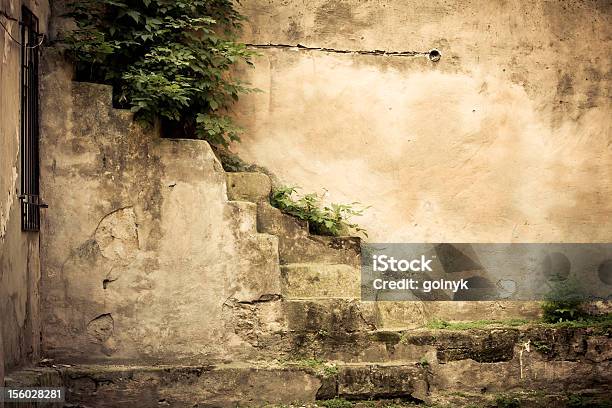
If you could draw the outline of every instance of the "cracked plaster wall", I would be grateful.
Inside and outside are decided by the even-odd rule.
[[[255,232],[255,204],[227,202],[226,174],[205,141],[160,139],[154,129],[144,129],[134,123],[130,111],[112,109],[110,86],[72,82],[72,71],[56,49],[48,49],[44,54],[41,151],[42,191],[50,209],[42,224],[41,239],[43,319],[43,348],[45,355],[58,361],[175,362],[193,363],[231,357],[256,355],[257,351],[235,327],[241,306],[253,302],[278,299],[280,290],[277,238]]]
[[[242,97],[234,112],[246,131],[234,149],[246,160],[268,168],[288,184],[302,186],[305,192],[328,190],[330,201],[357,202],[372,206],[359,221],[367,229],[372,242],[611,242],[612,229],[605,227],[612,215],[612,145],[610,91],[612,6],[606,1],[486,1],[317,0],[313,1],[247,0],[241,3],[247,18],[243,38],[261,54],[255,60],[255,68],[241,71],[243,79],[264,91]],[[435,47],[441,51],[442,59],[433,63],[423,53]]]
[[[3,384],[3,374],[4,370],[30,361],[38,356],[40,335],[39,318],[39,260],[38,233],[22,233],[20,222],[20,205],[18,197],[20,193],[20,154],[19,150],[20,132],[20,48],[0,27],[0,385]],[[21,13],[21,5],[25,5],[40,18],[40,32],[46,32],[49,6],[47,1],[30,1],[0,0],[0,10],[12,18],[20,19]],[[17,40],[20,36],[20,30],[17,22],[0,15],[0,20]]]
[[[452,241],[607,240],[610,234],[600,226],[611,209],[603,197],[610,192],[610,136],[605,119],[609,114],[608,7],[596,2],[566,2],[564,11],[558,3],[538,2],[532,7],[521,7],[519,3],[450,2],[332,1],[292,2],[250,0],[242,3],[249,17],[244,38],[261,52],[254,69],[242,74],[265,92],[244,97],[236,108],[236,117],[247,129],[237,150],[246,158],[282,174],[286,182],[312,190],[329,189],[331,199],[374,205],[363,222],[373,240]],[[47,56],[43,85],[43,192],[51,214],[43,220],[43,252],[44,349],[51,358],[78,360],[200,360],[256,354],[261,342],[260,323],[281,330],[285,325],[274,302],[264,302],[265,313],[252,318],[254,302],[278,299],[278,282],[251,282],[244,276],[278,276],[275,241],[256,235],[238,236],[236,209],[226,203],[224,174],[204,142],[161,140],[131,124],[131,114],[110,109],[110,96],[104,87],[85,87],[71,82],[71,73],[55,55]],[[442,59],[434,64],[425,53],[434,46],[442,51]]]

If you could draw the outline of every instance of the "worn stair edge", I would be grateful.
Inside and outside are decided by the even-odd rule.
[[[450,392],[479,392],[484,396],[499,393],[537,391],[542,393],[581,392],[586,390],[595,395],[609,395],[612,376],[612,362],[595,364],[573,361],[547,361],[524,355],[521,361],[481,363],[475,361],[451,362],[444,364],[432,364],[424,360],[417,362],[344,364],[307,360],[297,360],[284,362],[239,362],[211,365],[116,366],[60,366],[53,368],[44,367],[17,371],[7,374],[4,385],[14,387],[53,386],[67,386],[67,403],[71,406],[111,408],[136,406],[203,407],[252,407],[270,404],[306,403],[339,397],[355,400],[395,398],[428,402]]]
[[[360,267],[361,263],[361,240],[357,237],[332,237],[313,235],[309,234],[307,222],[288,215],[266,202],[260,202],[258,206],[257,219],[258,231],[279,236],[279,250],[281,264],[306,263],[344,264]]]
[[[318,264],[302,263],[300,264],[293,264],[281,265],[281,270],[283,285],[283,295],[286,299],[299,298],[358,298],[361,296],[360,275],[360,271],[352,266],[344,264]]]
[[[174,407],[248,407],[298,402],[313,402],[320,399],[329,399],[338,396],[355,399],[379,398],[394,395],[419,398],[425,398],[427,390],[427,372],[416,363],[404,364],[366,364],[305,366],[304,362],[288,362],[284,364],[259,362],[255,363],[233,363],[218,365],[180,366],[173,365],[159,366],[78,366],[28,369],[10,373],[4,381],[8,387],[27,387],[47,385],[63,386],[67,388],[67,403],[79,406],[93,406],[103,408],[136,406],[151,407],[160,405]]]
[[[250,234],[257,234],[257,227],[256,223],[257,211],[257,207],[254,203],[239,201],[227,201],[227,213],[226,218],[232,221],[234,229],[239,235]]]
[[[553,327],[533,321],[527,321],[517,326],[515,322],[510,325],[499,324],[486,327],[457,330],[425,328],[407,329],[385,328],[380,315],[380,304],[343,299],[293,299],[280,302],[281,312],[286,321],[283,325],[285,331],[271,330],[270,341],[278,339],[288,353],[308,358],[318,358],[349,361],[378,361],[413,360],[428,356],[429,360],[443,363],[469,359],[484,363],[489,363],[514,360],[525,347],[529,348],[524,354],[535,353],[547,360],[583,361],[593,363],[612,360],[612,341],[609,328],[587,328]],[[260,344],[269,344],[265,339]]]
[[[73,93],[85,99],[88,104],[99,104],[103,106],[105,111],[106,110],[113,108],[113,89],[112,85],[88,82],[71,81]],[[129,109],[125,111],[129,111]]]
[[[348,331],[362,330],[365,326],[371,329],[406,330],[412,330],[424,327],[433,320],[440,319],[451,322],[471,321],[472,314],[466,315],[461,310],[469,307],[473,311],[492,320],[504,321],[520,318],[528,322],[537,322],[539,315],[524,313],[521,305],[500,309],[496,308],[498,302],[446,302],[442,305],[438,302],[378,302],[362,301],[358,298],[334,296],[335,297],[287,297],[283,305],[284,310],[289,326],[292,330],[315,331],[319,329],[329,330],[336,326],[340,329]]]
[[[254,203],[257,203],[262,200],[268,200],[271,192],[272,184],[270,178],[266,175],[262,173],[252,172],[230,172],[226,174],[227,180],[227,194],[229,200],[246,201]]]

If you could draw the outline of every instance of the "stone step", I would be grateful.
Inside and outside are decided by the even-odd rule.
[[[291,330],[302,331],[316,331],[317,325],[324,325],[320,328],[324,330],[332,329],[338,325],[339,328],[349,328],[348,331],[360,330],[364,328],[392,330],[410,330],[420,328],[435,320],[440,320],[453,323],[481,320],[481,316],[486,316],[490,320],[504,321],[514,319],[537,320],[539,315],[538,305],[531,302],[507,302],[501,308],[498,302],[493,301],[471,302],[423,302],[417,301],[395,302],[376,302],[362,301],[358,298],[329,297],[325,296],[317,297],[311,296],[302,298],[296,297],[287,297],[284,309]],[[287,289],[287,278],[282,265],[281,267],[283,294]],[[301,283],[294,285],[299,288]]]
[[[382,301],[375,303],[378,315],[379,328],[402,330],[422,327],[434,320],[440,320],[450,322],[469,322],[482,319],[502,321],[514,319],[536,320],[540,317],[541,309],[539,302],[510,301]]]
[[[550,360],[587,361],[595,363],[612,360],[612,340],[609,336],[609,327],[582,328],[578,327],[554,327],[536,322],[526,323],[519,326],[508,326],[501,322],[485,328],[439,329],[422,328],[409,330],[389,330],[385,329],[363,330],[348,330],[354,328],[344,323],[338,325],[336,330],[306,330],[299,332],[293,331],[296,336],[294,353],[311,350],[323,351],[323,354],[310,356],[329,359],[352,360],[348,357],[335,357],[330,353],[347,351],[356,355],[364,354],[359,350],[369,348],[374,344],[383,343],[390,352],[402,351],[401,355],[389,355],[390,359],[413,360],[420,358],[419,354],[406,354],[407,349],[412,353],[416,351],[422,356],[434,352],[436,361],[442,363],[459,360],[470,359],[483,363],[509,361],[518,355],[517,350],[536,352]],[[368,361],[388,361],[386,356],[383,360],[372,357]],[[303,346],[301,351],[298,346]]]
[[[257,226],[260,232],[272,234],[279,237],[279,243],[280,259],[282,264],[297,263],[313,263],[344,264],[356,266],[360,266],[360,240],[356,237],[333,237],[310,235],[307,222],[283,213],[269,204],[269,198],[272,186],[270,178],[263,173],[251,172],[231,172],[226,174],[227,180],[227,195],[229,200],[257,203],[258,209]]]
[[[240,302],[254,302],[273,297],[280,297],[281,291],[281,273],[279,268],[278,251],[278,238],[272,235],[258,233],[256,234],[243,236],[238,242],[238,253],[249,253],[250,257],[239,259],[235,266],[234,274],[235,278],[231,282],[230,292],[233,299]],[[256,275],[253,271],[257,271]]]
[[[292,341],[291,354],[303,358],[310,358],[358,363],[370,362],[391,363],[426,360],[431,364],[442,364],[469,359],[482,363],[506,362],[515,359],[526,342],[530,339],[539,343],[543,333],[540,329],[524,330],[500,327],[495,329],[447,330],[422,329],[402,331],[393,330],[349,331],[340,330],[330,331],[324,330],[304,332],[293,332],[288,336]],[[580,339],[593,343],[589,351],[586,346],[580,350],[568,350],[556,341],[549,342],[561,358],[597,360],[590,357],[597,347],[601,347],[602,338],[590,336],[584,333],[573,333]],[[557,333],[567,338],[567,334]]]
[[[304,264],[289,264],[281,266],[282,282],[283,282],[282,293],[284,298],[289,299],[324,298],[359,298],[361,294],[360,281],[361,283],[360,270],[352,266],[344,264],[319,264],[306,263]]]
[[[414,344],[402,341],[404,333],[395,331],[376,330],[368,332],[362,331],[351,332],[337,331],[326,331],[322,330],[318,332],[288,333],[286,337],[290,340],[290,355],[305,359],[317,359],[335,361],[342,361],[348,363],[403,363],[423,360],[436,361],[436,348],[431,344]]]
[[[306,403],[339,397],[355,400],[398,398],[415,401],[439,401],[454,393],[478,393],[492,401],[497,393],[522,392],[539,392],[545,394],[581,392],[587,389],[591,395],[609,396],[612,379],[612,342],[604,330],[564,327],[529,326],[520,328],[499,328],[487,330],[420,330],[401,332],[346,333],[347,337],[341,341],[324,340],[328,351],[340,357],[340,350],[360,347],[366,340],[354,336],[367,335],[371,344],[385,344],[407,359],[388,362],[348,362],[323,356],[312,357],[295,354],[283,360],[240,362],[214,362],[192,365],[173,364],[155,365],[73,365],[60,364],[11,372],[5,378],[5,385],[10,387],[67,386],[67,406],[90,407],[164,406],[175,407],[251,407],[272,404]]]
[[[363,302],[358,297],[324,296],[314,296],[292,297],[287,295],[284,310],[292,330],[312,331],[318,325],[324,325],[323,329],[332,328],[339,323],[341,327],[355,327],[357,331],[363,328],[393,330],[411,330],[421,328],[435,320],[440,320],[453,323],[481,320],[483,316],[490,320],[504,321],[514,319],[523,319],[529,321],[536,321],[539,316],[538,304],[534,302],[497,302],[493,301],[471,302]],[[303,283],[299,282],[292,286],[287,293],[287,278],[285,266],[281,266],[283,294],[301,291],[305,295],[306,289],[302,290]],[[338,288],[336,294],[343,290]],[[299,280],[299,276],[292,281]],[[295,267],[292,272],[297,272]]]
[[[240,235],[257,234],[257,205],[253,203],[242,201],[228,201],[227,204],[225,218],[231,222],[232,226],[232,230]]]
[[[10,373],[5,379],[6,387],[29,387],[46,385],[63,386],[67,388],[66,406],[107,408],[136,407],[253,407],[271,404],[307,403],[339,396],[350,399],[363,399],[393,397],[419,399],[427,397],[427,371],[417,364],[326,364],[316,361],[290,361],[285,363],[273,362],[230,363],[189,366],[172,365],[156,366],[97,365],[43,367]]]
[[[74,96],[85,101],[87,106],[95,106],[103,111],[109,110],[113,108],[112,98],[113,100],[113,87],[110,85],[96,83],[72,81],[72,91]]]
[[[282,328],[287,333],[275,332],[273,338],[283,338],[287,344],[283,347],[291,354],[307,358],[318,358],[356,362],[381,362],[417,360],[425,356],[435,356],[436,361],[444,362],[465,359],[472,359],[482,362],[505,361],[514,357],[516,348],[531,338],[539,342],[545,337],[569,336],[561,329],[541,335],[543,329],[539,326],[529,330],[535,323],[512,322],[515,326],[505,326],[503,322],[491,326],[464,330],[436,330],[423,328],[427,325],[423,312],[418,306],[427,306],[426,302],[402,302],[417,308],[410,309],[400,302],[362,302],[357,299],[323,298],[287,299],[281,302]],[[579,337],[590,337],[576,329],[573,333]],[[398,311],[393,307],[405,306]],[[411,309],[415,316],[408,315]],[[466,322],[463,327],[471,327]]]
[[[297,333],[346,332],[351,333],[361,331],[369,331],[377,329],[376,305],[372,302],[364,302],[354,299],[317,298],[313,299],[295,299],[283,301],[283,310],[287,323],[288,330]]]
[[[246,201],[257,203],[263,200],[268,201],[272,187],[270,178],[266,175],[262,173],[252,172],[229,172],[227,175],[227,194],[229,200]]]
[[[334,237],[311,235],[308,231],[308,224],[304,221],[283,213],[278,209],[265,202],[260,202],[258,206],[258,216],[257,223],[259,231],[279,236],[279,249],[281,264],[308,263],[341,264],[351,265],[356,268],[360,267],[360,239],[356,237]]]

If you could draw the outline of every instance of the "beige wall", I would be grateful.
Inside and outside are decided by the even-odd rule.
[[[281,292],[277,237],[256,232],[255,203],[227,202],[225,172],[205,141],[160,139],[154,130],[145,131],[133,122],[130,111],[112,109],[110,86],[71,82],[72,72],[55,50],[46,50],[42,81],[41,189],[49,208],[41,230],[43,325],[43,350],[46,356],[60,360],[79,361],[193,361],[240,355],[244,357],[259,352],[238,335],[240,305],[266,298],[277,298]]]
[[[299,45],[330,50],[276,47],[260,48],[254,70],[246,70],[242,76],[264,92],[242,98],[235,112],[246,131],[236,151],[245,159],[268,168],[287,183],[300,185],[307,191],[329,190],[329,200],[364,203],[373,206],[360,221],[369,230],[371,242],[609,242],[612,238],[609,222],[612,212],[612,147],[610,90],[612,6],[606,1],[401,1],[397,0],[355,1],[244,0],[243,5],[250,22],[245,26],[245,42],[256,44]],[[435,47],[443,53],[440,62],[431,62],[425,55],[390,56],[341,53],[346,50],[427,51]]]
[[[37,233],[25,233],[21,231],[19,202],[18,197],[20,193],[20,154],[19,150],[20,120],[20,47],[8,37],[4,29],[0,28],[0,225],[0,384],[3,384],[3,369],[28,362],[38,356],[40,335],[39,310],[39,254]],[[31,9],[40,19],[40,31],[45,33],[49,10],[48,1],[34,1],[0,0],[0,9],[11,17],[20,18],[22,3]],[[0,19],[15,38],[20,40],[20,30],[17,23],[0,16]]]

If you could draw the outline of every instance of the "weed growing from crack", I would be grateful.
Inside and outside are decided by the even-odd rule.
[[[332,203],[328,205],[322,204],[322,196],[315,193],[306,194],[301,196],[297,194],[298,187],[279,187],[272,192],[270,199],[271,204],[285,213],[308,222],[309,228],[311,233],[319,235],[337,236],[349,234],[351,230],[357,233],[363,233],[367,238],[367,231],[355,223],[351,222],[352,217],[357,216],[362,216],[364,212],[367,208],[361,208],[358,202],[347,204]]]

